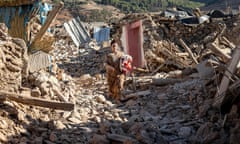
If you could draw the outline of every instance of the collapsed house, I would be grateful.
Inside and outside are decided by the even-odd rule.
[[[239,77],[239,50],[238,46],[240,41],[238,34],[239,26],[239,15],[235,15],[230,17],[224,15],[221,17],[209,17],[209,21],[192,25],[188,25],[182,21],[182,18],[178,20],[173,18],[166,17],[162,17],[156,14],[130,14],[121,20],[119,24],[115,26],[117,30],[115,36],[116,38],[123,37],[123,45],[132,51],[133,59],[135,59],[135,65],[136,69],[140,68],[144,68],[148,71],[154,73],[161,71],[168,72],[175,70],[183,70],[180,75],[190,73],[185,70],[190,69],[193,71],[198,70],[200,78],[210,80],[217,88],[215,91],[215,96],[213,106],[220,108],[224,105],[229,102],[229,99],[236,99],[239,93],[235,93],[238,88],[239,79],[236,77]],[[142,36],[136,28],[136,22],[141,21],[143,28]],[[121,28],[128,24],[133,30],[128,29],[126,34],[126,30]],[[139,59],[138,53],[142,54],[144,59]],[[234,90],[234,93],[226,95],[226,92],[229,92]],[[135,39],[139,37],[144,40],[143,42]],[[137,61],[144,63],[144,65],[139,65]],[[221,81],[213,82],[218,79],[221,79]],[[133,48],[135,44],[137,48]],[[213,77],[217,79],[212,79]],[[129,50],[125,52],[129,52]]]
[[[1,89],[1,94],[11,100],[26,104],[65,110],[72,110],[75,104],[69,103],[69,100],[63,94],[57,79],[53,76],[42,73],[40,69],[48,68],[55,63],[51,63],[51,57],[47,53],[53,49],[52,46],[54,39],[53,35],[47,32],[50,25],[60,10],[63,6],[63,2],[56,6],[51,10],[45,8],[48,6],[40,1],[25,0],[19,1],[0,1],[0,16],[1,30],[0,28],[1,36],[1,47],[0,54],[1,60]],[[38,97],[49,95],[51,95],[47,89],[49,81],[53,88],[54,93],[59,96],[58,100],[63,101],[63,103],[59,103],[51,100],[45,102],[43,99],[28,97],[34,95]],[[46,79],[42,81],[35,81],[40,77],[38,76],[52,79],[50,81]],[[56,74],[57,70],[55,65],[55,71],[49,70]],[[30,87],[23,87],[24,84]],[[29,80],[31,84],[29,86]]]

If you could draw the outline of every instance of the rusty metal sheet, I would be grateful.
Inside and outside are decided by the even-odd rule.
[[[144,55],[143,44],[143,33],[142,26],[142,22],[141,20],[133,23],[128,24],[124,26],[123,25],[123,29],[122,38],[121,39],[124,50],[124,52],[125,52],[133,57],[133,66],[138,67],[144,67],[145,65]]]

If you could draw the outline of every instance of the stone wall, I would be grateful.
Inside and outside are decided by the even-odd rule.
[[[3,24],[0,24],[0,89],[2,90],[15,91],[21,86],[22,78],[27,76],[27,48],[25,43],[22,39],[14,38],[13,38],[8,35],[8,31],[7,27]]]

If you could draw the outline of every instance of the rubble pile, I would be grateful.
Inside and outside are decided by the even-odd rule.
[[[100,48],[95,41],[91,41],[80,47],[80,48],[76,47],[70,39],[68,35],[66,35],[66,30],[62,27],[58,26],[60,27],[55,28],[54,32],[54,36],[55,34],[57,39],[53,46],[54,48],[52,52],[51,50],[51,56],[52,54],[55,59],[55,60],[60,68],[64,69],[66,73],[67,73],[73,77],[80,77],[80,76],[85,74],[89,74],[92,76],[103,72],[104,70],[103,64],[104,64],[106,54],[110,52],[111,51],[108,47],[102,48],[100,50]]]
[[[76,119],[81,121],[80,123],[91,127],[92,131],[88,134],[87,141],[91,141],[91,143],[109,143],[113,142],[124,143],[171,143],[175,144],[182,143],[239,143],[234,139],[238,136],[239,132],[235,131],[238,126],[236,122],[239,117],[236,110],[237,105],[234,105],[230,113],[224,118],[219,110],[213,107],[212,104],[214,101],[213,93],[215,94],[216,85],[206,85],[206,80],[201,79],[188,76],[177,78],[173,76],[174,71],[167,73],[159,73],[153,76],[145,76],[135,77],[137,90],[135,93],[131,88],[132,82],[128,83],[126,88],[129,94],[125,95],[122,104],[118,105],[112,103],[104,93],[107,89],[105,81],[96,81],[94,85],[90,84],[78,88],[78,92],[77,100],[81,105],[78,110],[80,117]],[[163,85],[157,81],[170,76],[176,81]],[[79,79],[79,83],[84,83],[84,79]]]
[[[31,96],[36,97],[38,97],[46,99],[54,100],[58,101],[71,102],[75,103],[75,95],[74,97],[75,91],[75,85],[71,77],[66,74],[63,72],[59,73],[56,77],[56,75],[53,75],[47,72],[42,70],[43,71],[36,72],[30,75],[29,75],[27,84],[30,85],[27,87],[31,88]]]
[[[154,71],[157,67],[162,66],[161,70],[164,70],[165,67],[165,71],[173,70],[178,69],[183,69],[189,67],[192,63],[191,59],[190,61],[186,56],[181,56],[180,54],[182,53],[174,43],[167,41],[164,40],[160,41],[155,41],[150,44],[151,49],[147,49],[145,53],[146,56],[145,57],[149,62],[148,66],[151,71]],[[171,49],[168,49],[169,48]]]
[[[0,62],[1,68],[0,72],[1,76],[0,80],[1,98],[0,121],[1,124],[0,129],[0,143],[42,143],[43,141],[48,142],[50,140],[56,141],[55,136],[51,131],[58,131],[66,127],[59,119],[62,118],[66,118],[70,116],[72,112],[65,112],[61,110],[53,110],[54,106],[49,105],[48,107],[52,107],[53,109],[37,107],[34,103],[40,103],[47,106],[46,102],[62,102],[63,108],[65,103],[70,103],[75,104],[75,84],[72,78],[61,69],[56,66],[53,68],[55,73],[49,73],[48,68],[33,73],[29,73],[28,66],[28,60],[27,47],[24,40],[18,38],[14,38],[8,35],[8,30],[5,24],[0,23]],[[29,104],[31,105],[24,105],[21,103]]]
[[[231,17],[215,20],[211,18],[209,22],[201,23],[203,24],[188,25],[181,23],[181,21],[174,19],[163,17],[158,14],[129,14],[120,21],[118,25],[114,26],[117,28],[120,28],[121,26],[141,19],[144,27],[143,36],[144,41],[143,46],[147,65],[150,71],[153,71],[157,69],[159,65],[163,65],[160,70],[166,71],[170,71],[174,69],[181,69],[187,66],[192,67],[193,65],[192,59],[189,59],[189,55],[185,49],[180,41],[180,39],[190,48],[192,52],[194,57],[199,61],[203,61],[209,53],[209,48],[207,45],[222,36],[224,40],[220,40],[221,45],[221,49],[230,48],[232,43],[239,44],[239,39],[237,35],[237,32],[239,28],[239,17],[238,15]],[[116,33],[115,37],[121,37],[121,29],[118,29]],[[236,38],[231,37],[234,35]]]
[[[98,132],[92,137],[92,143],[96,143],[100,141],[104,143],[112,142],[149,143],[238,143],[237,138],[240,132],[236,130],[239,126],[239,106],[238,108],[239,101],[232,97],[236,98],[240,95],[236,88],[239,88],[239,69],[238,65],[227,67],[233,64],[234,61],[238,62],[239,51],[235,44],[238,44],[238,37],[234,38],[230,34],[234,35],[239,31],[234,31],[238,26],[238,19],[235,17],[194,26],[187,26],[177,22],[169,21],[165,21],[160,24],[169,30],[169,25],[177,31],[182,30],[178,35],[175,33],[165,35],[164,30],[158,30],[163,33],[155,33],[154,29],[161,29],[162,27],[158,25],[153,21],[153,17],[146,15],[139,14],[138,16],[132,15],[124,19],[128,22],[136,20],[142,19],[144,28],[144,45],[145,57],[150,67],[153,76],[143,76],[135,77],[137,92],[133,93],[131,86],[131,82],[126,84],[129,88],[125,88],[132,94],[125,96],[125,103],[119,106],[119,115],[120,119],[113,122],[111,118],[105,118],[105,113],[100,115],[99,128]],[[227,71],[233,72],[234,76],[230,83],[230,87],[219,85],[221,83],[226,83],[226,78],[222,75],[229,75]],[[124,23],[120,23],[115,37],[120,37],[121,33],[121,25]],[[220,93],[225,87],[227,91],[226,96],[221,95]],[[157,73],[156,69],[165,72]],[[234,23],[235,28],[229,26]],[[231,68],[236,67],[236,72]],[[230,90],[232,86],[236,90]],[[230,103],[227,99],[231,98]],[[104,103],[108,100],[104,99]]]
[[[240,133],[239,124],[239,69],[237,65],[239,59],[238,36],[234,39],[231,35],[237,36],[239,23],[236,17],[193,26],[185,25],[176,20],[163,18],[155,14],[132,14],[121,21],[116,32],[116,36],[120,37],[121,31],[121,25],[142,18],[144,29],[144,51],[148,66],[151,73],[137,74],[133,77],[127,77],[123,96],[120,104],[116,104],[109,98],[103,65],[106,54],[110,52],[110,48],[100,48],[92,41],[83,48],[76,48],[66,35],[62,27],[55,27],[52,32],[57,35],[51,55],[55,58],[53,64],[52,71],[48,72],[48,68],[22,76],[21,73],[27,69],[24,65],[28,58],[22,56],[26,53],[17,46],[22,43],[8,36],[5,27],[0,28],[1,45],[7,45],[2,49],[3,55],[0,49],[2,76],[0,80],[1,90],[15,91],[9,88],[24,86],[20,93],[41,99],[65,102],[70,102],[75,104],[74,110],[70,112],[25,105],[10,100],[1,102],[0,117],[0,142],[7,143],[90,143],[96,144],[103,143],[126,143],[130,144],[151,143],[173,144],[222,143],[237,144]],[[16,76],[25,77],[22,85],[20,78],[16,80],[5,73],[13,71],[6,63],[13,62],[12,57],[22,62],[19,66],[20,72],[16,70]],[[6,44],[10,43],[16,47],[12,47]],[[2,85],[2,82],[8,84],[8,86]],[[12,85],[13,79],[16,85]],[[25,44],[20,47],[26,48]],[[222,91],[227,93],[220,93]]]

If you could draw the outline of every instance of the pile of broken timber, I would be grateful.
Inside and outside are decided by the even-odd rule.
[[[220,108],[225,102],[226,101],[230,100],[234,102],[234,100],[238,97],[240,93],[239,94],[238,88],[240,88],[240,80],[236,74],[235,73],[238,68],[239,71],[239,67],[240,53],[240,46],[239,46],[235,48],[232,56],[230,60],[227,65],[228,65],[225,69],[225,71],[218,90],[217,91],[213,105],[214,106]],[[230,95],[226,93],[230,90],[233,97],[230,97]],[[216,46],[215,48],[217,48]]]
[[[143,38],[144,36],[143,46],[144,54],[147,65],[146,66],[146,71],[150,72],[152,76],[158,72],[183,71],[187,69],[197,70],[201,78],[213,80],[210,82],[214,88],[215,98],[213,106],[219,107],[227,101],[226,99],[231,98],[227,95],[235,95],[230,99],[234,100],[240,94],[237,90],[239,87],[239,51],[236,45],[240,44],[239,32],[240,26],[240,19],[239,15],[227,18],[223,20],[213,20],[209,22],[193,26],[185,25],[175,19],[167,19],[162,17],[158,14],[148,14],[131,14],[122,19],[115,27],[118,28],[115,33],[115,38],[121,37],[122,31],[121,27],[126,24],[141,20],[143,25]],[[219,80],[221,80],[221,84],[218,86]],[[166,80],[162,83],[167,84]],[[168,82],[172,83],[172,79]],[[236,36],[238,37],[231,37]]]

